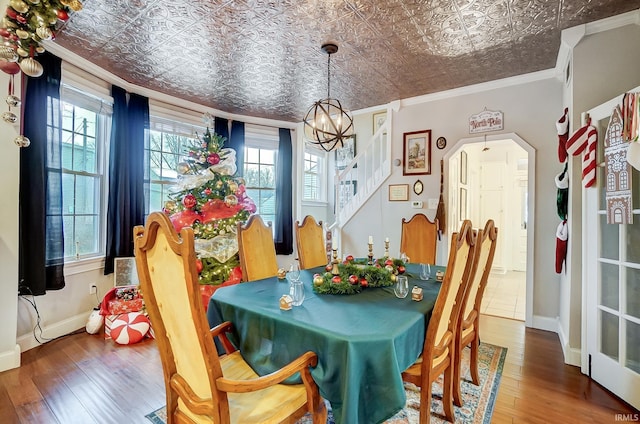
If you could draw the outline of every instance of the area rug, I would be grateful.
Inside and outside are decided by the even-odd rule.
[[[490,422],[506,355],[508,349],[481,342],[479,352],[479,363],[480,385],[476,387],[471,381],[469,371],[469,348],[463,350],[461,393],[463,397],[463,407],[454,406],[455,418],[455,423],[472,424],[489,424]],[[394,416],[388,419],[384,424],[414,424],[419,422],[419,409],[420,389],[412,384],[405,383],[405,389],[407,400],[405,407]],[[442,376],[432,385],[431,422],[436,424],[445,423],[442,405]],[[145,416],[154,424],[166,424],[166,409],[163,407]],[[297,424],[312,424],[311,416],[306,416],[299,420]],[[335,424],[333,416],[329,409],[327,424]]]

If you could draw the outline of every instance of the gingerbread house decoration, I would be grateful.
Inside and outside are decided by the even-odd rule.
[[[627,161],[627,151],[630,144],[623,139],[622,133],[623,127],[621,111],[617,105],[612,113],[606,132],[604,140],[605,170],[605,184],[607,215],[607,224],[629,224],[633,223],[632,207],[631,184],[631,169]]]

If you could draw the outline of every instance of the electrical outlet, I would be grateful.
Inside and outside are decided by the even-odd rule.
[[[90,295],[98,293],[97,292],[97,286],[95,284],[91,284],[90,286],[89,293]]]

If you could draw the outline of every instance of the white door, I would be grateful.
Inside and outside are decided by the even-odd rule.
[[[507,238],[504,236],[506,231],[504,212],[505,194],[505,182],[506,166],[504,162],[483,162],[480,167],[480,196],[479,215],[480,219],[477,225],[482,228],[488,219],[493,219],[496,227],[498,227],[498,239],[496,245],[496,250],[492,268],[503,272],[507,269],[503,252],[508,251],[504,244]]]
[[[586,342],[590,376],[599,383],[634,407],[640,409],[640,209],[633,210],[634,223],[630,225],[620,225],[608,224],[604,207],[604,189],[599,188],[583,189],[583,268],[586,296],[585,308],[586,318]],[[639,171],[633,170],[634,206],[640,207],[640,198],[637,194],[640,187]],[[604,171],[600,166],[598,176],[599,182],[604,181]]]

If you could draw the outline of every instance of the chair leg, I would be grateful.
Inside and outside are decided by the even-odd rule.
[[[461,350],[465,347],[461,347],[461,349],[457,351],[458,355],[456,355],[454,362],[454,369],[452,385],[453,385],[453,401],[455,405],[459,407],[463,406],[463,402],[461,392],[461,370],[462,354]]]
[[[442,398],[444,414],[447,420],[448,421],[453,423],[455,418],[454,419],[453,396],[453,378],[455,363],[455,356],[454,356],[448,367],[444,370],[443,393],[443,400]]]
[[[476,331],[476,334],[471,342],[470,351],[470,372],[472,381],[474,385],[479,385],[480,381],[478,367],[479,338]]]
[[[430,424],[431,409],[432,395],[431,382],[421,385],[420,398],[420,410],[419,408],[420,415],[419,424]]]
[[[317,405],[313,414],[313,424],[326,424],[328,412],[324,400],[320,399],[319,405]]]

